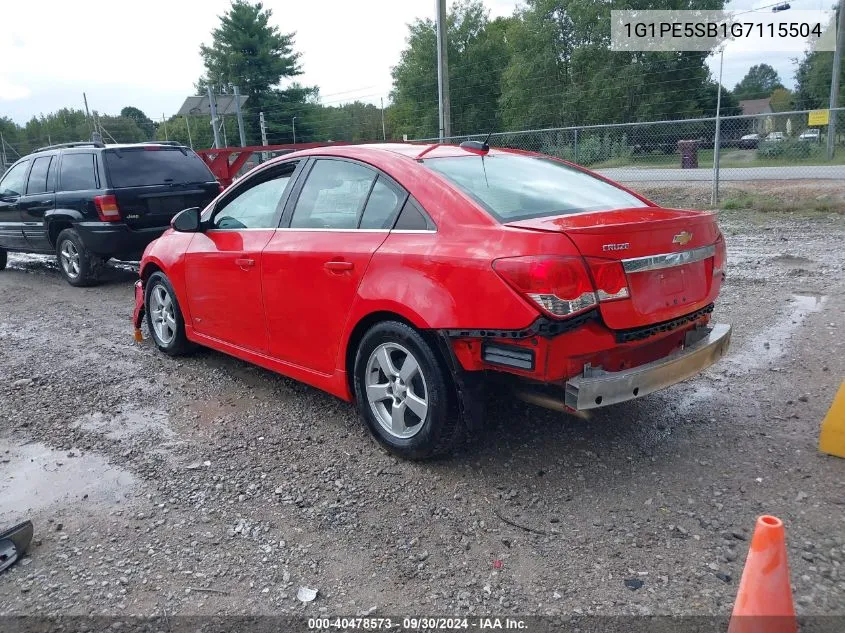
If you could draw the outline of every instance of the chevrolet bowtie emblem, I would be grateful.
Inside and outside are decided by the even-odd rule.
[[[683,231],[680,233],[675,235],[672,240],[673,244],[685,245],[690,242],[693,236],[690,232]]]

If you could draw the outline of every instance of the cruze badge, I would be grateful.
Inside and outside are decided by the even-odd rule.
[[[693,236],[690,232],[683,231],[682,232],[674,236],[672,240],[673,244],[685,245],[690,242]]]
[[[618,243],[614,244],[606,244],[602,246],[602,251],[617,251],[626,250],[630,248],[630,243]]]

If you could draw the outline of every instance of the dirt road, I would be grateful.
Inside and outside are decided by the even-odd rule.
[[[270,614],[729,614],[756,515],[774,513],[787,524],[790,563],[798,610],[806,614],[845,614],[845,461],[817,454],[818,425],[845,373],[845,217],[825,215],[806,217],[732,212],[721,217],[729,245],[729,277],[714,318],[735,325],[730,357],[694,380],[582,421],[499,397],[492,403],[487,434],[450,459],[421,464],[396,461],[376,447],[348,405],[320,392],[209,350],[176,361],[158,354],[151,343],[133,343],[130,322],[133,272],[114,269],[104,286],[81,290],[66,285],[49,259],[12,256],[0,282],[0,527],[28,517],[35,521],[36,541],[28,557],[0,576],[0,613],[210,614],[219,613]],[[302,605],[295,596],[300,585],[320,590],[316,601]]]

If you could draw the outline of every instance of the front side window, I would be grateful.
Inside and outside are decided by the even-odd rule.
[[[214,228],[232,230],[262,228],[276,228],[278,222],[277,211],[286,187],[289,183],[293,172],[292,167],[289,171],[258,183],[239,193],[220,208],[215,215],[213,224]]]
[[[310,172],[298,198],[291,222],[290,228],[310,228],[357,229],[360,216],[377,174],[372,170],[361,165],[345,161],[333,160],[318,160]]]
[[[494,154],[483,157],[474,155],[427,159],[423,164],[441,174],[478,202],[492,215],[501,222],[573,213],[648,206],[645,202],[620,188],[575,168],[547,158],[506,154]]]
[[[0,181],[0,195],[7,197],[16,197],[22,195],[24,191],[25,178],[27,169],[29,165],[29,160],[17,164],[8,171]]]
[[[62,157],[60,175],[60,184],[62,191],[77,191],[97,189],[94,161],[94,153],[67,153]]]
[[[52,156],[36,158],[29,176],[27,187],[27,194],[31,194],[42,193],[48,191],[48,174],[52,160]]]

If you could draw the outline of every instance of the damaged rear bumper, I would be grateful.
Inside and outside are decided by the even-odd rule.
[[[728,351],[732,329],[729,324],[718,324],[692,331],[687,334],[687,342],[681,350],[658,360],[626,370],[615,372],[607,372],[600,369],[587,369],[583,374],[567,380],[565,387],[565,405],[576,410],[588,410],[628,401],[654,392],[694,376],[716,362]]]

